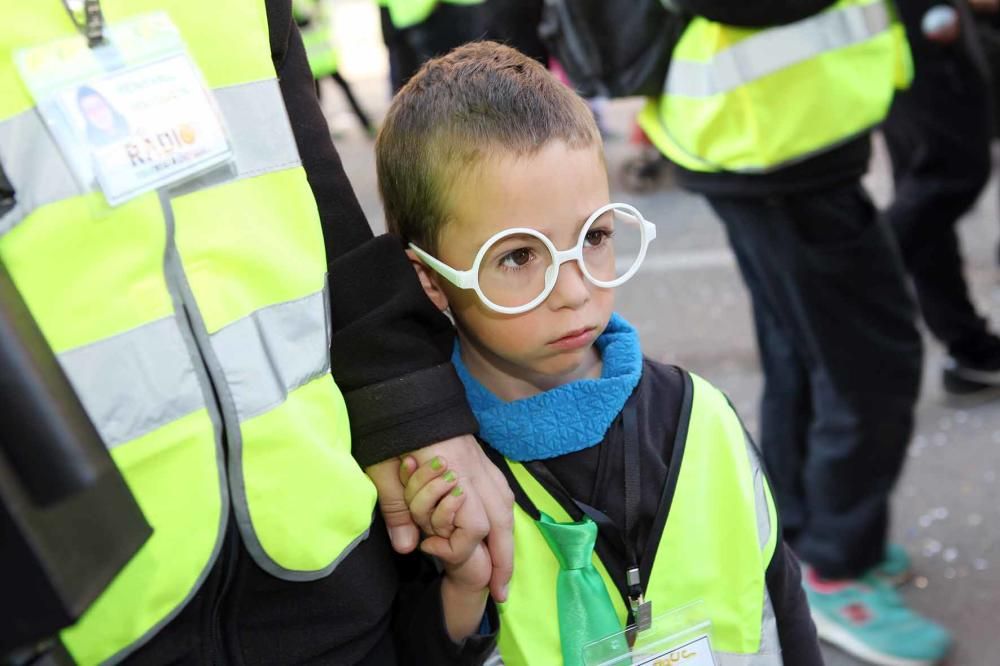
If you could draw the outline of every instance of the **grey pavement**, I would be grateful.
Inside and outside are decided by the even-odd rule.
[[[904,473],[895,493],[892,537],[904,545],[914,560],[916,578],[903,589],[913,607],[948,626],[955,634],[957,644],[948,663],[952,666],[997,666],[1000,662],[1000,393],[995,401],[980,399],[957,403],[946,398],[940,386],[942,349],[927,337],[925,370],[915,432]],[[698,197],[667,187],[650,194],[638,195],[623,191],[619,172],[623,161],[635,151],[624,138],[611,138],[606,145],[614,199],[632,203],[658,225],[658,235],[643,270],[618,293],[619,311],[639,328],[646,354],[696,371],[727,393],[752,431],[756,432],[761,379],[748,300],[718,220]],[[1000,326],[1000,271],[995,260],[1000,227],[996,178],[960,228],[975,303]],[[336,132],[335,141],[347,171],[374,229],[382,231],[382,215],[376,189],[372,145],[353,125],[338,90],[326,88],[325,109]],[[868,181],[876,200],[883,204],[892,197],[885,152],[878,145]],[[370,109],[379,117],[387,103],[387,83],[369,78],[355,85]],[[614,102],[608,124],[621,137],[627,137],[635,102]],[[829,666],[854,666],[861,663],[830,647],[824,648]]]

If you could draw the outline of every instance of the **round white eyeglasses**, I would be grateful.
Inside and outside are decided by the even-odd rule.
[[[505,314],[520,314],[531,310],[543,302],[554,289],[562,263],[575,260],[585,278],[600,288],[612,288],[621,285],[634,275],[645,257],[649,243],[656,237],[656,226],[644,218],[635,207],[623,203],[611,203],[601,207],[591,214],[581,229],[576,246],[559,252],[547,236],[536,230],[528,228],[510,228],[497,233],[486,241],[478,251],[471,269],[463,271],[449,266],[412,243],[408,245],[425,264],[457,287],[474,290],[485,305],[494,311]]]

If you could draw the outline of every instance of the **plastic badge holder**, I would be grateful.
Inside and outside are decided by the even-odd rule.
[[[17,51],[14,60],[53,139],[67,162],[82,192],[100,187],[110,205],[117,205],[145,192],[175,184],[232,160],[232,149],[213,95],[205,84],[200,71],[188,54],[178,30],[163,11],[138,16],[104,28],[105,42],[91,49],[82,34]]]
[[[621,632],[586,645],[583,650],[583,663],[587,666],[717,666],[711,648],[711,622],[706,615],[703,602],[697,601],[652,618],[649,628],[641,629],[633,624]]]

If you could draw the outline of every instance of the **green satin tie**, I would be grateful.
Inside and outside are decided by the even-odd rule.
[[[558,614],[562,654],[564,666],[582,666],[584,645],[619,632],[622,628],[603,580],[591,561],[597,536],[597,525],[587,516],[581,522],[561,523],[555,521],[543,512],[536,524],[559,563],[560,569],[556,583]]]

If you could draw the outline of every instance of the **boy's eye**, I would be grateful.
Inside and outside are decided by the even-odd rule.
[[[589,229],[586,235],[585,239],[588,246],[595,247],[599,246],[607,240],[611,238],[613,234],[612,230],[602,229]]]
[[[507,268],[522,267],[532,260],[534,252],[529,248],[518,248],[507,253],[500,258],[500,266]]]

